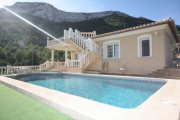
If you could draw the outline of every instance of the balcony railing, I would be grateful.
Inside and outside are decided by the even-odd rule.
[[[180,68],[180,60],[173,60],[172,65],[172,67],[179,68]]]
[[[80,32],[81,35],[88,38],[91,38],[96,36],[96,31],[92,31],[94,32]]]
[[[40,65],[39,66],[40,71],[47,71],[52,68],[65,68],[66,66],[65,62],[54,62],[46,61],[46,62]]]
[[[28,73],[39,72],[40,71],[39,66],[13,66],[7,65],[9,66],[0,67],[0,75],[2,75],[15,74],[20,73]]]
[[[9,66],[11,65],[0,67],[0,75],[7,75],[12,74],[27,73],[32,73],[44,71],[47,71],[51,68],[65,68],[66,66],[65,62],[52,62],[46,61],[46,62],[38,66]]]

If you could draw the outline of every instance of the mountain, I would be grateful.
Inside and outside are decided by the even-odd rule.
[[[116,15],[124,17],[128,17],[130,16],[126,14],[118,11],[107,11],[103,12],[89,13],[83,13],[67,12],[60,10],[59,10],[53,6],[49,4],[45,3],[41,3],[35,2],[36,3],[30,2],[18,2],[13,5],[14,6],[9,6],[10,9],[18,13],[23,14],[31,14],[31,15],[39,17],[50,21],[57,22],[78,22],[87,20],[91,20],[95,18],[99,18],[107,16],[114,14],[118,14]]]
[[[65,12],[57,9],[51,5],[46,3],[40,3],[18,2],[13,5],[14,6],[9,6],[8,8],[19,14],[33,23],[42,28],[56,37],[61,37],[63,34],[63,30],[72,27],[73,29],[77,29],[81,31],[91,31],[96,30],[98,34],[108,32],[115,30],[121,29],[147,23],[154,22],[151,20],[149,20],[145,18],[138,18],[132,17],[124,13],[119,12],[115,11],[111,11],[95,13],[79,13]],[[26,23],[3,9],[0,9],[0,32],[2,35],[0,36],[0,40],[0,41],[4,40],[1,37],[4,36],[9,37],[10,40],[11,38],[11,42],[14,41],[23,46],[30,43],[41,45],[46,45],[46,38],[47,36],[43,34]]]
[[[180,38],[180,25],[176,25],[179,36]]]

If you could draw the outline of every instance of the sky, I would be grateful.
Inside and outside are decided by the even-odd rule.
[[[123,12],[135,17],[143,17],[151,19],[157,21],[164,20],[162,19],[170,17],[173,18],[175,20],[176,24],[180,25],[180,0],[0,0],[0,4],[3,5],[12,5],[16,2],[45,2],[51,4],[57,8],[61,10],[67,11],[70,12],[94,12],[107,11],[111,10],[114,11],[118,11]]]

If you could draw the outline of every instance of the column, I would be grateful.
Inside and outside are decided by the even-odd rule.
[[[83,68],[84,61],[83,61],[82,57],[84,56],[85,52],[83,51],[81,52],[80,61],[80,67]]]
[[[51,50],[51,62],[54,62],[54,50]]]
[[[71,60],[75,60],[75,52],[71,51]]]
[[[68,57],[68,51],[66,47],[65,49],[65,63],[67,61]]]
[[[69,68],[69,67],[68,54],[67,48],[65,48],[65,63],[67,68]]]
[[[93,31],[93,36],[96,36],[96,31]]]

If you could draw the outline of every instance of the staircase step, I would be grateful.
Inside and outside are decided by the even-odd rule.
[[[86,70],[88,71],[84,71],[84,73],[93,74],[100,74],[102,72],[95,70]]]
[[[66,71],[66,68],[52,68],[47,71],[49,72],[59,72]]]
[[[152,77],[167,78],[176,79],[180,79],[180,69],[178,68],[163,68],[165,69],[160,69],[156,71],[155,71],[148,75],[148,76]]]

